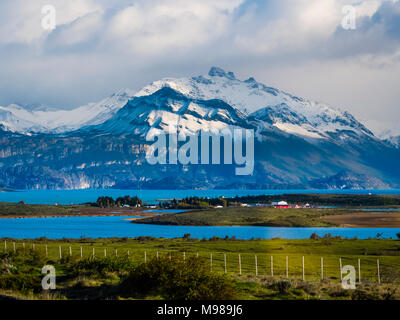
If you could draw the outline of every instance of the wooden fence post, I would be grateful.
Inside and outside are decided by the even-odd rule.
[[[118,257],[118,249],[115,249],[115,256]]]
[[[61,246],[59,246],[59,258],[62,259],[62,253]]]
[[[212,273],[213,269],[213,262],[212,257],[213,259],[212,254],[211,252],[210,255],[210,270]]]
[[[144,252],[144,261],[146,264],[147,260],[147,254],[145,250]]]
[[[32,244],[32,249],[35,250],[35,243]]]
[[[271,277],[275,276],[274,275],[273,260],[273,256],[271,256]]]
[[[305,279],[305,266],[304,255],[302,258],[302,278],[304,282]]]
[[[340,272],[340,278],[342,281],[342,260],[343,259],[339,258]]]
[[[183,260],[185,263],[186,259],[186,254],[187,253],[183,252]]]
[[[23,241],[23,249],[25,249],[25,243]]]
[[[95,258],[95,248],[93,247],[92,253],[92,257]]]
[[[227,265],[226,254],[224,254],[224,269],[225,275],[227,272]]]
[[[70,245],[69,250],[70,256],[72,256],[72,247]]]
[[[324,270],[323,257],[321,257],[321,281],[323,281],[324,277]]]
[[[48,257],[48,247],[46,244],[45,247],[46,257]]]
[[[378,283],[379,284],[381,283],[380,274],[380,268],[379,259],[377,259],[377,269]]]
[[[128,257],[130,254],[130,250],[128,250],[127,253]]]
[[[255,268],[256,278],[258,275],[258,264],[257,261],[258,263],[257,259],[257,255],[255,255]]]
[[[82,245],[80,248],[80,257],[82,260],[83,254],[82,249]]]
[[[107,249],[105,247],[104,252],[104,257],[108,256],[107,255],[107,250],[106,252]]]
[[[289,269],[288,256],[286,256],[286,278],[289,278],[289,274],[288,269]]]
[[[239,253],[238,258],[239,271],[239,275],[242,275],[241,262],[241,256]]]
[[[7,242],[5,239],[4,244],[4,252],[7,252]]]
[[[360,259],[358,259],[358,270],[359,278],[358,276],[359,280],[359,283],[361,283],[361,266]]]
[[[15,254],[16,252],[16,245],[14,241],[13,243],[13,250]]]

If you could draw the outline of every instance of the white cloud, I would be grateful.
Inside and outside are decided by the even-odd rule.
[[[57,27],[69,23],[90,13],[101,10],[101,7],[92,0],[37,0],[33,1],[27,0],[2,0],[0,3],[0,43],[6,44],[19,43],[31,43],[37,40],[40,40],[48,34],[48,31],[44,30],[41,25],[41,20],[43,17],[41,10],[44,5],[53,5],[56,10],[56,17]]]
[[[132,6],[125,8],[112,18],[110,25],[110,31],[107,35],[109,41],[118,43],[126,50],[127,46],[135,52],[146,52],[147,54],[162,53],[159,51],[183,48],[190,48],[194,46],[203,45],[212,41],[222,35],[227,31],[232,19],[232,11],[240,5],[244,0],[228,0],[218,1],[204,0],[200,1],[196,0],[190,1],[183,0],[165,1],[146,1],[138,1]]]

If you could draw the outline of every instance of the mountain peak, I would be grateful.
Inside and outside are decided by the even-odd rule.
[[[233,72],[229,71],[230,72],[227,72],[221,68],[217,67],[211,67],[211,68],[208,74],[209,76],[214,77],[214,76],[223,77],[233,80],[237,79],[236,78]]]

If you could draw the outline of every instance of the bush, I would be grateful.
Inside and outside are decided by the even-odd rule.
[[[92,275],[103,276],[107,276],[107,272],[108,273],[114,272],[121,275],[130,272],[133,268],[133,262],[127,257],[106,257],[102,258],[88,258],[78,261],[71,265],[70,270],[72,274],[79,275],[84,275],[88,276]]]
[[[36,293],[40,292],[42,289],[41,282],[41,278],[38,276],[29,275],[25,274],[13,274],[11,275],[0,275],[0,288],[7,290],[12,290],[25,292],[32,291]]]
[[[321,237],[317,235],[319,234],[313,233],[310,237],[311,240],[319,240],[320,238]]]
[[[277,281],[275,284],[276,289],[280,292],[278,293],[287,293],[293,286],[293,285],[292,281],[288,280],[279,280],[281,281]]]
[[[120,292],[126,296],[144,297],[149,295],[160,296],[166,299],[173,300],[231,300],[237,298],[236,291],[230,281],[224,276],[211,274],[209,265],[202,260],[197,258],[190,258],[185,261],[174,259],[171,262],[168,258],[164,257],[158,259],[154,259],[147,263],[143,263],[133,270],[125,280],[121,283]]]

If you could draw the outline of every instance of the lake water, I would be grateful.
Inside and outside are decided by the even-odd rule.
[[[110,196],[114,198],[127,195],[133,196],[136,195],[143,200],[149,203],[155,203],[159,199],[178,199],[192,196],[207,197],[211,198],[224,196],[229,197],[253,195],[275,195],[299,193],[345,194],[400,194],[400,189],[382,190],[292,190],[201,190],[129,190],[107,189],[85,189],[83,190],[19,190],[16,192],[0,192],[0,202],[18,202],[23,201],[28,204],[48,204],[52,205],[56,203],[65,205],[91,202],[95,202],[99,196]]]
[[[376,237],[377,233],[382,233],[382,238],[397,238],[396,234],[400,232],[400,228],[286,228],[264,227],[202,227],[168,226],[133,224],[123,219],[134,217],[118,216],[110,216],[106,217],[66,217],[42,218],[0,219],[0,237],[8,237],[22,239],[34,239],[42,236],[53,239],[89,237],[94,238],[105,237],[132,237],[147,236],[169,238],[174,238],[183,237],[184,234],[190,233],[192,238],[210,238],[214,236],[223,237],[227,236],[231,237],[234,236],[239,239],[249,239],[254,238],[271,239],[277,237],[288,239],[305,239],[309,238],[311,234],[315,232],[320,236],[330,233],[335,236],[339,236],[352,238],[356,236],[361,239],[366,239],[370,237]]]

